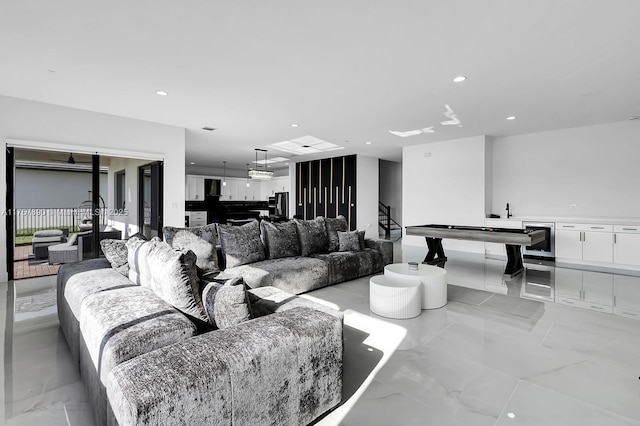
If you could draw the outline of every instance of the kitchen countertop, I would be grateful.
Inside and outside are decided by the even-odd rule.
[[[576,217],[558,216],[554,217],[548,216],[513,216],[508,219],[506,217],[496,218],[491,218],[487,217],[486,219],[500,221],[534,222],[570,223],[606,224],[617,225],[623,225],[640,226],[640,218],[618,217],[600,217],[596,218],[592,217]]]

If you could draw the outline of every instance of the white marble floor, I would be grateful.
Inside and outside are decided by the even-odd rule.
[[[370,313],[368,277],[311,292],[305,296],[337,307],[345,312],[344,403],[319,421],[318,425],[595,425],[640,425],[640,321],[628,318],[519,297],[510,285],[486,279],[488,270],[499,269],[490,261],[472,260],[448,252],[451,261],[446,265],[453,284],[449,285],[449,303],[443,308],[422,312],[421,316],[408,320],[389,320]],[[58,326],[55,308],[55,276],[0,284],[0,329],[2,333],[3,385],[0,389],[0,414],[6,425],[92,425],[85,391]],[[404,261],[414,256],[405,250]]]

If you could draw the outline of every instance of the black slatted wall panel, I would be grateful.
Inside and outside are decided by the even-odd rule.
[[[356,155],[296,163],[296,216],[305,219],[311,219],[318,216],[335,217],[342,214],[347,220],[351,230],[356,230]]]

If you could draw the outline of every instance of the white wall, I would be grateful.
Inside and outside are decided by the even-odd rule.
[[[69,147],[75,146],[110,151],[138,152],[143,159],[145,154],[164,157],[164,225],[184,226],[185,130],[182,128],[103,114],[14,98],[0,96],[0,140],[5,141],[9,139],[43,142]],[[0,279],[6,279],[6,232],[4,226],[0,226]],[[0,160],[0,176],[5,176],[6,164],[5,155]],[[0,193],[6,193],[6,182],[3,177],[0,181]],[[0,211],[6,208],[5,197],[0,197]]]
[[[379,163],[379,201],[390,206],[391,217],[402,226],[402,163],[390,161],[380,160]]]
[[[24,169],[18,168],[15,174],[15,208],[69,208],[78,207],[82,202],[91,198],[89,192],[92,187],[92,172],[78,172],[54,170]],[[100,180],[100,193],[106,202],[108,196],[107,191],[107,173],[101,173]]]
[[[403,226],[427,224],[443,224],[483,226],[485,217],[485,192],[487,173],[485,167],[485,156],[488,142],[484,136],[475,137],[403,147],[403,196]],[[463,250],[484,253],[484,243],[444,239],[443,244],[445,249]],[[427,246],[424,237],[404,236],[402,245]]]
[[[356,182],[357,186],[356,195],[356,225],[358,230],[366,230],[365,237],[370,238],[379,238],[378,221],[378,197],[379,191],[378,187],[379,175],[379,159],[372,157],[357,155],[356,172]]]
[[[640,218],[640,120],[613,123],[499,138],[494,139],[493,156],[493,212],[502,215],[508,201],[514,215],[519,216],[629,217]]]

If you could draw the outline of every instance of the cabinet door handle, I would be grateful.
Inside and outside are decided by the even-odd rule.
[[[627,311],[622,311],[623,314],[632,316],[637,317],[638,315],[633,313],[625,312]]]
[[[603,227],[593,227],[592,225],[591,229],[606,229]]]
[[[617,234],[614,233],[613,236],[613,243],[616,244],[617,242]]]
[[[624,228],[623,226],[622,230],[631,231],[636,231],[639,229],[637,228]]]
[[[590,307],[596,309],[602,310],[605,308],[601,307],[592,305],[590,305]]]
[[[562,228],[575,228],[575,226],[573,225],[562,225]]]
[[[616,304],[616,297],[614,294],[613,299],[613,305],[615,308]]]

